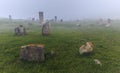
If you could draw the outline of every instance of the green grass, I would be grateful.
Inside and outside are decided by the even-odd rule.
[[[120,73],[120,32],[119,27],[120,29],[119,23],[115,22],[113,23],[114,25],[109,28],[103,27],[105,26],[95,25],[97,23],[92,22],[92,25],[87,25],[91,22],[87,22],[85,23],[80,27],[79,27],[74,24],[77,24],[72,22],[58,23],[51,23],[51,35],[49,36],[42,36],[41,33],[41,28],[37,22],[32,22],[32,25],[28,25],[29,22],[27,21],[17,21],[11,22],[6,20],[6,21],[1,20],[0,23],[0,69],[0,73]],[[45,63],[33,62],[22,61],[19,59],[20,47],[24,45],[31,44],[29,43],[38,44],[45,44],[45,49],[46,53],[48,53],[52,50],[53,50],[57,53],[56,54],[54,58],[52,58],[48,55],[47,54]],[[88,41],[92,41],[94,43],[95,47],[94,46],[94,51],[91,55],[87,56],[83,56],[79,55],[78,51],[80,46],[86,42]],[[19,24],[23,24],[26,28],[30,28],[28,30],[28,35],[24,36],[14,36],[14,32],[13,31],[14,27],[18,26]],[[93,59],[97,59],[96,58],[100,60],[101,61],[103,65],[101,66],[95,64],[93,60]]]

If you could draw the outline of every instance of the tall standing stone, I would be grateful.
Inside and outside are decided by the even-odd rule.
[[[10,14],[9,16],[9,20],[12,20],[12,16]]]
[[[43,25],[42,30],[42,35],[49,35],[50,33],[50,23],[49,22],[45,22]]]
[[[107,22],[106,27],[109,27],[111,24],[112,20],[111,19],[107,19]]]
[[[55,18],[55,23],[57,20],[57,16],[53,17]]]
[[[43,12],[39,12],[39,17],[40,23],[43,23],[44,19],[44,13]]]

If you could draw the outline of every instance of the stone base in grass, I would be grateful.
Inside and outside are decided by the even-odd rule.
[[[21,46],[20,53],[20,59],[28,61],[37,61],[44,62],[45,60],[45,52],[44,45],[30,44],[31,45]]]

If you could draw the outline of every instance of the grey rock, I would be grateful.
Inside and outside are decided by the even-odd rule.
[[[45,60],[45,53],[44,46],[38,45],[34,45],[30,46],[32,45],[28,45],[26,46],[22,46],[20,52],[20,59],[26,60],[29,61],[37,61],[44,62]]]
[[[49,35],[50,33],[50,23],[49,22],[45,22],[42,27],[42,35]]]

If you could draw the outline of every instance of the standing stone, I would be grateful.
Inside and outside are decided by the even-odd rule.
[[[45,53],[44,46],[42,45],[30,44],[31,45],[23,46],[21,47],[20,54],[20,59],[22,59],[28,61],[37,61],[44,62],[45,60]]]
[[[35,21],[35,18],[32,18],[32,21]]]
[[[25,35],[26,33],[26,29],[22,26],[24,25],[20,25],[19,27],[20,31],[20,35]]]
[[[55,18],[55,23],[57,20],[57,16],[53,17]]]
[[[26,35],[26,29],[22,26],[24,25],[19,25],[21,26],[17,27],[14,29],[15,35],[20,35],[18,36],[25,35]]]
[[[110,25],[112,20],[110,19],[109,19],[107,21]]]
[[[45,22],[43,25],[42,30],[42,35],[49,35],[50,33],[50,23],[49,22]]]
[[[20,31],[19,27],[17,27],[14,29],[15,35],[20,35]]]
[[[9,20],[12,20],[12,16],[10,14],[9,16]]]
[[[103,19],[99,19],[98,23],[99,25],[103,25]]]
[[[63,22],[63,19],[61,19],[60,22]]]
[[[107,22],[106,27],[109,27],[111,24],[112,20],[111,19],[107,19]]]
[[[43,12],[39,12],[39,17],[40,23],[43,23],[44,19],[44,13]]]

